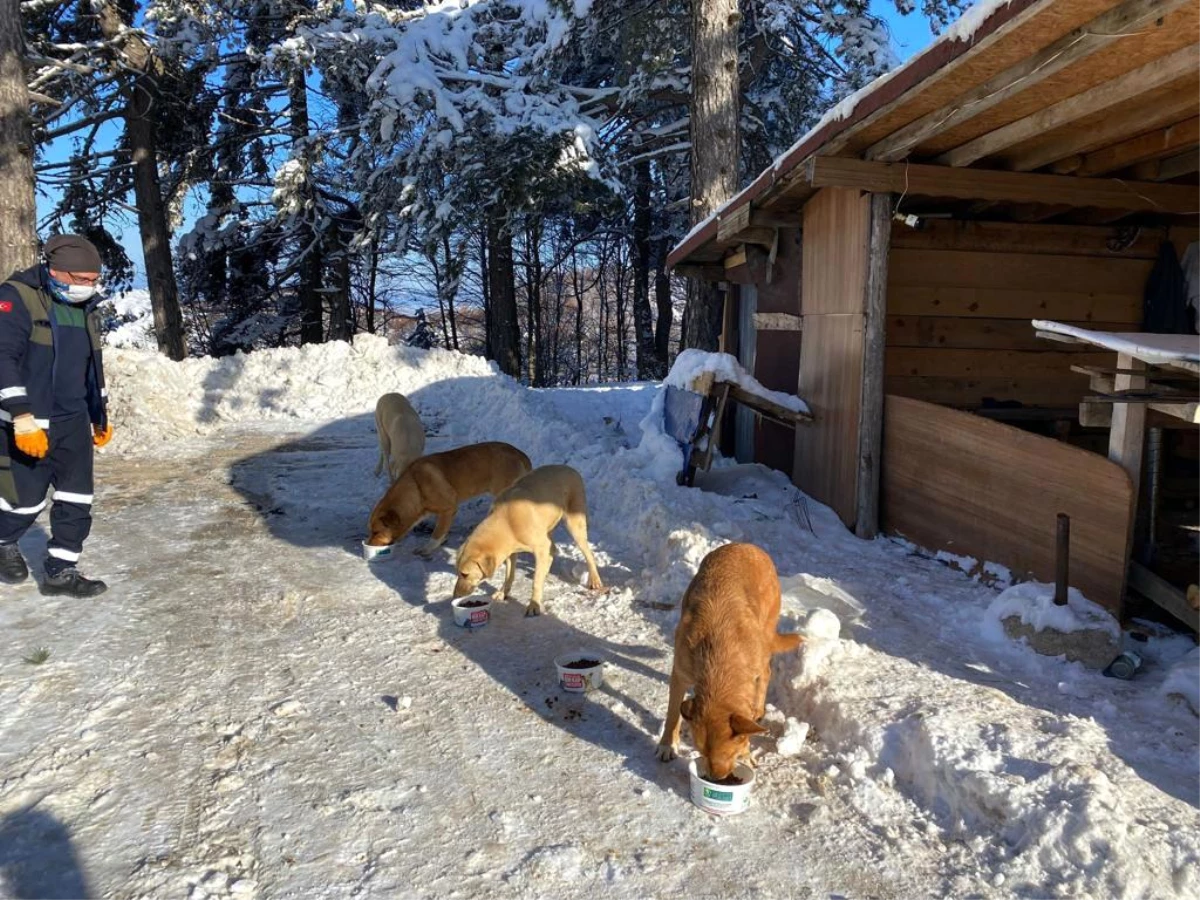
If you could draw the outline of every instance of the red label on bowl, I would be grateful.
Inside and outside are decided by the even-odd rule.
[[[561,676],[563,686],[567,688],[583,688],[585,685],[585,678],[583,675],[571,673],[563,673]]]
[[[485,624],[489,618],[489,611],[485,609],[486,610],[475,610],[470,613],[469,622],[471,626]]]

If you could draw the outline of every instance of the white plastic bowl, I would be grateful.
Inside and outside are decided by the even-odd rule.
[[[597,651],[578,649],[559,655],[554,661],[557,671],[560,685],[564,691],[581,693],[602,686],[604,659]],[[594,660],[597,664],[589,668],[569,667],[568,663],[575,663],[586,660]]]
[[[745,763],[739,763],[735,768],[733,774],[743,782],[739,785],[722,785],[707,781],[700,773],[702,759],[696,758],[689,763],[689,770],[691,789],[691,798],[695,805],[708,813],[721,816],[734,815],[744,812],[748,808],[755,777],[754,770]]]
[[[364,541],[362,543],[364,560],[370,561],[381,561],[389,558],[392,556],[394,545],[373,546]]]
[[[482,599],[477,596],[467,596],[452,600],[452,606],[455,624],[462,627],[471,628],[477,628],[486,625],[490,619],[490,613],[491,601]],[[482,605],[466,606],[467,603],[477,604],[482,602]]]

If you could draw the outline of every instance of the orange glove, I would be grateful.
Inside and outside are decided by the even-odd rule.
[[[98,448],[103,447],[110,441],[113,435],[113,426],[109,423],[102,429],[97,426],[93,426],[93,440],[94,446]]]
[[[23,453],[34,458],[44,458],[48,452],[49,446],[47,433],[38,426],[32,414],[23,414],[16,417],[13,422],[15,442],[18,449]]]

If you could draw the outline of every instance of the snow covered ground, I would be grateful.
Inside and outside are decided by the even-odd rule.
[[[362,339],[346,344],[174,363],[140,350],[109,351],[116,439],[99,460],[96,525],[81,565],[113,586],[94,603],[41,598],[32,585],[0,589],[0,896],[209,897],[833,897],[1192,897],[1200,888],[1197,719],[1181,695],[1198,676],[1190,638],[1165,636],[1138,646],[1146,661],[1135,681],[1110,680],[1077,664],[1042,657],[986,627],[996,591],[892,541],[860,542],[779,474],[756,466],[728,466],[697,475],[698,490],[676,487],[677,450],[657,431],[639,426],[658,390],[648,385],[529,391],[496,374],[483,360]],[[424,536],[409,537],[393,560],[368,566],[357,554],[367,515],[385,486],[374,478],[373,403],[387,389],[406,393],[426,422],[430,452],[489,438],[516,443],[538,464],[569,462],[588,483],[591,539],[609,593],[587,592],[581,556],[563,533],[547,589],[548,616],[523,619],[530,565],[486,628],[455,628],[449,607],[453,552],[487,508],[482,499],[464,506],[443,552],[428,564],[411,553]],[[817,638],[777,662],[752,809],[736,819],[711,819],[689,803],[685,758],[663,765],[653,756],[666,701],[676,603],[705,553],[729,540],[752,540],[772,553],[785,587],[784,628],[805,628],[812,610],[831,610],[841,621],[841,638]],[[605,688],[582,697],[558,690],[552,658],[580,644],[608,658]],[[22,546],[39,563],[46,535],[36,527]]]

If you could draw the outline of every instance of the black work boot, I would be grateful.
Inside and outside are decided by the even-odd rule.
[[[41,594],[49,596],[69,596],[77,598],[89,598],[98,596],[108,589],[104,581],[85,578],[73,565],[52,574],[47,572],[40,588]]]
[[[27,565],[20,552],[18,545],[14,543],[0,544],[0,582],[10,584],[18,584],[23,582],[28,578],[29,572]]]

